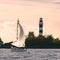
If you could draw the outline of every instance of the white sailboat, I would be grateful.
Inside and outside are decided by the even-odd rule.
[[[19,22],[19,18],[17,21],[17,31],[16,38],[16,42],[15,40],[12,44],[14,47],[11,48],[15,51],[23,51],[21,50],[22,48],[21,47],[25,48],[24,47],[25,47],[25,39],[23,39],[24,37],[24,32],[22,27]],[[24,42],[22,43],[21,44],[22,39]],[[27,49],[25,49],[25,50],[26,50]]]

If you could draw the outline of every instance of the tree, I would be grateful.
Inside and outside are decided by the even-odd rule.
[[[0,37],[0,49],[2,47],[3,43],[2,39]]]
[[[10,44],[13,42],[11,42],[3,44],[2,48],[11,48],[12,45]]]
[[[31,48],[34,47],[35,39],[34,33],[33,32],[29,32],[28,36],[25,41],[25,45],[27,48]]]
[[[30,34],[29,32],[29,34],[25,41],[25,44],[27,48],[60,48],[60,40],[58,38],[54,39],[55,38],[51,35],[48,35],[47,37],[39,35],[38,37],[35,37],[33,33]]]

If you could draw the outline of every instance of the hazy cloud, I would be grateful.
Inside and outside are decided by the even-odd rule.
[[[60,4],[60,0],[25,0],[23,1],[28,1],[39,2],[51,3],[53,3]]]
[[[28,6],[29,2],[35,2],[42,3],[40,2],[45,3],[51,3],[56,4],[60,4],[60,0],[1,0],[0,3],[1,4],[13,4],[22,5],[26,5],[27,4]]]
[[[58,4],[60,4],[60,0],[54,0],[53,3]]]
[[[22,1],[23,3],[23,1],[27,1],[38,2],[51,2],[56,0],[1,0],[0,3],[10,3],[8,4],[12,3],[16,3],[14,4],[19,3]]]
[[[53,2],[56,4],[60,4],[60,2]]]
[[[24,0],[27,1],[31,1],[42,2],[51,2],[55,0]]]

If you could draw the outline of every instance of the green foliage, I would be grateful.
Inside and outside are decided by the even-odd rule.
[[[42,36],[35,37],[33,33],[33,36],[31,38],[29,34],[25,41],[26,48],[60,48],[60,40],[58,38],[54,39],[52,35],[50,35],[46,36],[48,37]]]

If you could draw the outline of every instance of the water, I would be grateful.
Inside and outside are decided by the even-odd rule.
[[[0,49],[0,60],[60,60],[60,49],[27,49],[27,51],[26,51],[20,52],[22,51],[18,52],[12,52],[11,49]]]

